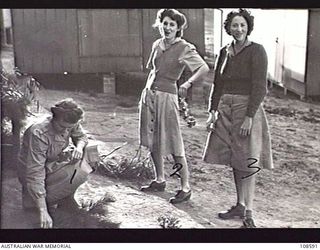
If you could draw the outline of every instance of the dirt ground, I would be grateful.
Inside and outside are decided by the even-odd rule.
[[[195,91],[191,109],[197,121],[196,127],[188,128],[182,119],[181,124],[190,171],[190,179],[193,192],[191,200],[187,202],[173,206],[167,201],[179,187],[179,180],[175,177],[168,177],[173,171],[170,159],[166,160],[167,190],[162,193],[153,193],[145,194],[139,191],[139,187],[147,181],[142,178],[126,179],[112,178],[96,174],[91,175],[89,181],[79,189],[76,195],[78,202],[83,202],[87,199],[97,201],[107,194],[112,197],[104,204],[103,209],[96,209],[89,220],[77,225],[84,228],[99,227],[142,228],[159,227],[157,219],[160,214],[170,214],[179,219],[182,227],[201,228],[239,228],[243,223],[239,220],[220,220],[216,214],[220,211],[225,210],[234,204],[236,200],[235,190],[231,169],[225,166],[205,164],[201,159],[207,134],[205,127],[205,122],[207,118],[206,109],[201,88]],[[302,101],[293,95],[284,96],[281,89],[275,87],[269,92],[264,104],[272,134],[272,144],[275,169],[260,171],[257,178],[256,195],[254,202],[254,216],[257,227],[262,228],[320,228],[320,158],[320,103]],[[100,153],[107,153],[126,142],[127,144],[109,157],[123,156],[130,159],[135,155],[138,148],[138,128],[137,97],[123,97],[104,94],[91,94],[79,92],[72,92],[48,90],[43,90],[40,94],[41,114],[46,113],[49,107],[58,100],[67,97],[71,97],[82,105],[86,113],[83,125],[92,138],[101,142]],[[33,225],[21,224],[25,217],[21,209],[21,202],[20,187],[13,169],[8,169],[10,164],[4,156],[2,160],[2,173],[1,228],[32,228]],[[110,222],[106,224],[92,224],[93,218]],[[143,155],[147,155],[147,151],[143,151]]]

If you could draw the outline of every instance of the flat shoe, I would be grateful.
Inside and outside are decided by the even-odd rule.
[[[256,228],[256,226],[253,219],[251,218],[245,218],[243,221],[243,226],[240,228]]]
[[[191,190],[187,191],[189,192],[184,192],[183,190],[179,190],[175,196],[170,198],[169,202],[173,204],[181,203],[181,202],[189,200],[191,196]]]
[[[166,186],[166,182],[165,181],[160,183],[156,182],[157,181],[152,181],[150,184],[143,186],[140,188],[140,191],[164,191]]]
[[[244,218],[245,214],[245,206],[244,206],[240,203],[235,206],[233,206],[227,211],[218,213],[218,217],[221,219],[233,219],[240,218],[240,219]]]

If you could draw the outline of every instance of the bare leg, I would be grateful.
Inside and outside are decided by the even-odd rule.
[[[233,171],[235,183],[237,195],[237,203],[238,203],[244,206],[245,204],[245,197],[242,179],[243,176],[245,176],[243,172],[233,168]]]
[[[255,188],[255,182],[256,176],[254,175],[252,175],[248,177],[242,179],[242,183],[245,200],[246,211],[245,212],[245,218],[243,221],[243,227],[246,228],[255,228],[256,226],[253,219],[253,203]],[[249,173],[245,173],[246,175],[244,176],[248,176]]]
[[[241,171],[234,168],[233,169],[234,179],[236,188],[237,198],[237,204],[236,206],[232,206],[229,210],[225,212],[221,212],[218,214],[220,218],[225,219],[226,219],[239,218],[237,217],[243,218],[245,215],[246,209],[248,198],[247,186],[248,180],[244,179],[243,178],[243,177],[248,176],[248,172]],[[253,196],[252,195],[251,206],[252,207]],[[251,210],[250,213],[252,212]]]
[[[254,175],[252,175],[248,177],[243,179],[242,182],[243,183],[242,186],[243,186],[244,198],[245,205],[247,210],[251,210],[252,212],[253,206],[253,202],[255,190],[255,182],[256,176]]]
[[[189,179],[189,173],[187,161],[185,156],[177,156],[173,155],[173,156],[175,163],[180,163],[182,166],[181,170],[179,171],[181,178],[181,188],[184,192],[188,192],[190,190]]]
[[[154,169],[156,177],[156,181],[158,182],[162,182],[165,181],[164,168],[163,157],[156,152],[151,152],[151,156],[153,160],[154,164]]]

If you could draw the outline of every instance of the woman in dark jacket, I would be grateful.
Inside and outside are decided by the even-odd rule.
[[[269,169],[273,168],[270,135],[265,113],[262,104],[264,98],[267,92],[267,56],[264,47],[257,43],[249,41],[248,37],[253,29],[254,18],[247,10],[241,9],[238,11],[233,11],[229,13],[224,23],[224,27],[227,33],[233,37],[232,43],[224,47],[220,52],[215,73],[214,86],[212,89],[209,101],[209,117],[207,121],[207,127],[210,132],[208,136],[204,154],[204,161],[210,163],[228,165],[232,167],[233,171],[237,195],[237,204],[233,206],[227,211],[219,213],[220,219],[232,219],[238,217],[243,218],[244,227],[256,227],[252,215],[256,174],[263,168]]]

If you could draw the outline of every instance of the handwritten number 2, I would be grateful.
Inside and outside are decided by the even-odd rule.
[[[181,177],[177,172],[181,170],[183,166],[181,163],[176,163],[174,164],[172,169],[176,169],[175,172],[174,172],[169,176],[171,177],[176,175],[176,177],[177,175],[180,179]]]
[[[256,171],[246,176],[243,176],[242,179],[248,178],[249,177],[253,175],[258,173],[261,169],[262,168],[255,166],[251,166],[254,164],[258,162],[258,160],[254,158],[248,158],[248,162],[249,160],[253,160],[253,162],[251,162],[248,166],[248,168],[254,169],[258,169]]]

